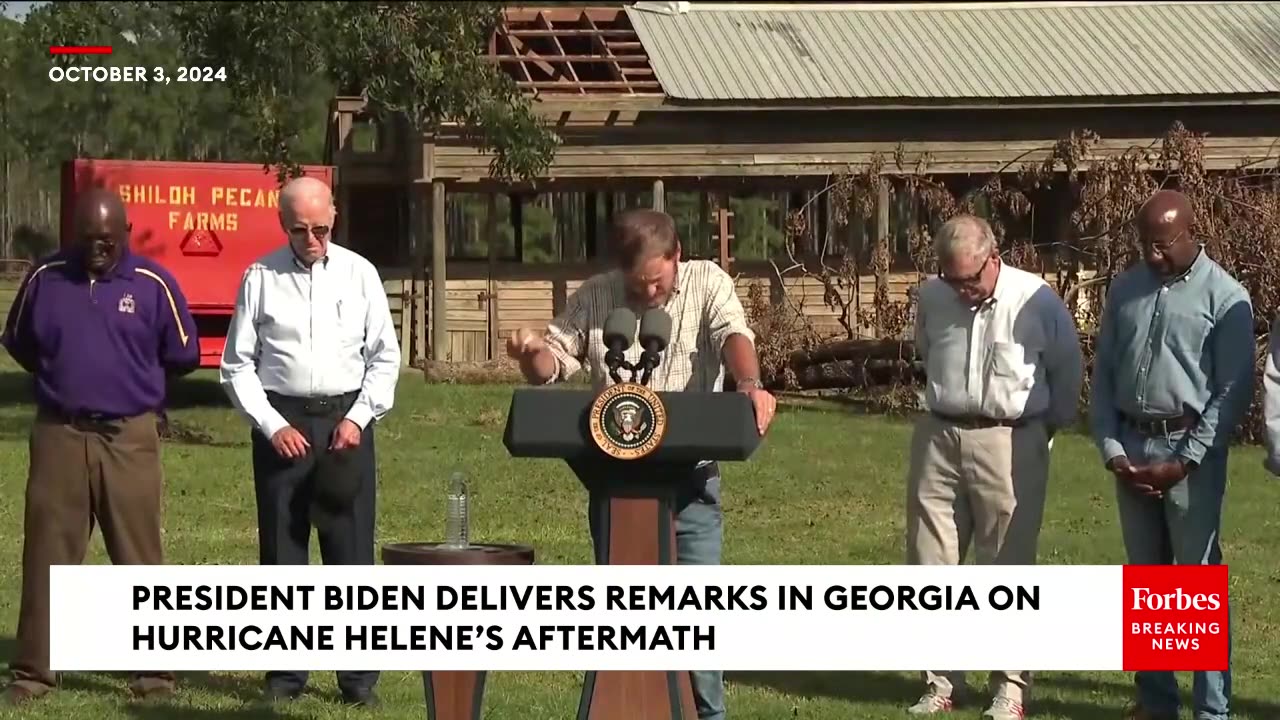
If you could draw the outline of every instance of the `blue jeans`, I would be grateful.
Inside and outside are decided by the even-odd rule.
[[[695,496],[678,498],[676,521],[677,565],[719,565],[721,560],[723,533],[723,516],[720,501],[720,476],[716,471]],[[719,671],[691,671],[690,675],[695,704],[699,720],[724,720],[725,711],[723,673]],[[597,503],[605,500],[592,495],[589,513],[592,538],[598,562],[603,548],[607,546],[607,539],[601,538],[595,522]]]
[[[1219,539],[1222,505],[1226,486],[1228,451],[1221,449],[1208,452],[1199,466],[1180,482],[1167,490],[1161,499],[1146,497],[1117,482],[1117,498],[1123,539],[1130,564],[1184,564],[1215,565],[1223,563]],[[1229,716],[1232,672],[1200,671],[1193,674],[1193,700],[1196,720],[1226,720]],[[1176,716],[1180,704],[1177,682],[1172,672],[1138,672],[1135,677],[1139,703],[1150,712]],[[1124,431],[1121,441],[1132,464],[1139,465],[1173,458],[1185,432],[1179,431],[1165,435],[1145,436],[1130,428]],[[1229,622],[1227,633],[1229,649],[1231,642]]]

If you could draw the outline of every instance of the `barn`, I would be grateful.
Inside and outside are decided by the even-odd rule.
[[[922,275],[909,259],[910,228],[932,222],[906,183],[886,183],[851,216],[824,192],[834,177],[893,163],[895,177],[923,172],[957,190],[1047,158],[1058,141],[1086,128],[1101,137],[1095,156],[1156,142],[1176,121],[1205,136],[1205,163],[1221,171],[1280,154],[1280,3],[1110,2],[737,4],[690,2],[640,2],[621,7],[512,8],[488,43],[487,56],[509,74],[561,138],[552,165],[530,182],[502,183],[490,178],[490,155],[480,151],[457,126],[414,138],[403,124],[371,121],[360,97],[334,98],[325,161],[337,168],[341,237],[382,269],[408,361],[475,362],[498,358],[512,328],[546,323],[582,280],[608,264],[604,235],[611,215],[625,208],[651,205],[675,216],[687,256],[715,259],[737,276],[744,296],[751,284],[766,283],[773,299],[789,298],[815,326],[832,337],[864,334],[867,328],[842,323],[816,279],[779,270],[806,258],[865,258],[879,240],[891,253],[888,275],[859,277],[848,301],[867,304],[878,283],[902,298]],[[1063,227],[1063,199],[1048,192],[1036,197],[1030,234],[1037,244],[1051,244]],[[799,209],[805,221],[794,245],[787,245],[788,219]]]

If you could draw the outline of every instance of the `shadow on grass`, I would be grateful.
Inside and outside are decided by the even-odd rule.
[[[826,698],[850,701],[908,705],[915,701],[922,692],[923,686],[918,680],[902,673],[868,672],[725,672],[725,678],[727,682],[755,687],[771,689],[778,692],[808,699]]]
[[[125,707],[128,715],[139,720],[169,720],[180,717],[186,720],[259,720],[274,719],[282,717],[270,707],[265,705],[230,709],[210,709],[192,708],[176,704],[154,703],[148,702],[131,704]]]
[[[225,697],[249,707],[232,710],[203,710],[186,707],[178,700],[127,701],[126,706],[131,715],[140,718],[155,718],[188,717],[213,719],[232,718],[278,717],[270,709],[261,705],[262,696],[262,684],[256,678],[203,672],[177,672],[178,699],[184,691],[192,691]],[[85,673],[64,673],[60,680],[60,689],[96,694],[108,697],[114,696],[127,697],[127,673]],[[16,637],[0,637],[0,663],[6,667],[16,653]]]
[[[745,672],[725,674],[726,680],[738,684],[766,689],[806,699],[828,698],[853,703],[874,703],[907,706],[913,703],[925,689],[922,681],[908,673],[864,672]],[[1044,715],[1070,718],[1074,720],[1114,720],[1134,693],[1132,684],[1122,680],[1104,680],[1080,675],[1055,673],[1034,677],[1029,717]],[[1280,717],[1280,704],[1237,697],[1232,700],[1232,712],[1258,720]],[[983,685],[986,673],[969,673],[971,707],[985,701]],[[1190,675],[1183,672],[1180,676],[1184,707],[1191,708]],[[1097,702],[1045,695],[1077,694],[1100,697]],[[1036,693],[1034,688],[1042,688],[1044,692]]]
[[[1132,675],[1125,675],[1126,680],[1104,680],[1072,674],[1054,674],[1039,678],[1036,682],[1041,685],[1073,692],[1096,693],[1118,696],[1128,698],[1133,695]],[[1232,717],[1239,715],[1246,716],[1255,720],[1269,720],[1280,717],[1280,703],[1243,697],[1236,694],[1230,701]],[[1176,673],[1184,708],[1192,708],[1191,687],[1192,673]]]
[[[214,376],[202,375],[195,377],[185,377],[170,381],[168,388],[168,408],[176,410],[206,408],[230,407],[230,401]],[[15,368],[0,369],[0,407],[11,405],[28,405],[34,403],[33,382],[29,374]]]
[[[925,690],[923,681],[908,673],[862,672],[759,672],[726,674],[726,679],[738,683],[767,689],[798,697],[835,699],[855,704],[872,703],[902,706],[905,714],[906,707],[914,703]],[[1116,706],[1105,703],[1091,703],[1042,697],[1033,699],[1033,705],[1029,707],[1029,716],[1046,715],[1070,718],[1074,720],[1114,720],[1120,711]],[[981,712],[987,699],[976,680],[985,681],[985,673],[971,674],[970,683],[971,693],[964,709]],[[1118,694],[1128,690],[1105,687],[1107,691]]]
[[[0,371],[0,408],[8,412],[0,411],[0,439],[18,440],[25,439],[30,431],[34,395],[30,375],[18,370]],[[216,380],[209,377],[189,377],[170,382],[168,408],[172,410],[231,407],[230,401]],[[162,429],[164,443],[216,447],[239,447],[249,444],[245,439],[232,442],[219,441],[206,429],[190,422],[170,418],[169,424]]]

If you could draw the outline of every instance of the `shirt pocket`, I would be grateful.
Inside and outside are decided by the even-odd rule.
[[[991,375],[1000,380],[1000,385],[1017,390],[1029,390],[1034,384],[1040,352],[1033,344],[1010,342],[993,342],[991,348]]]
[[[1212,325],[1211,318],[1202,313],[1182,311],[1167,311],[1164,332],[1166,345],[1192,364],[1197,364],[1206,352]]]
[[[367,302],[362,299],[344,299],[336,303],[337,330],[340,342],[344,347],[353,346],[363,346],[365,341],[366,323],[368,308]]]

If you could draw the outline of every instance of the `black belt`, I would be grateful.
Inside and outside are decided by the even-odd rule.
[[[1147,417],[1126,415],[1121,415],[1126,423],[1144,435],[1167,435],[1172,433],[1192,429],[1199,418],[1188,414],[1172,417]]]
[[[123,415],[80,410],[76,411],[69,411],[51,407],[43,406],[38,408],[38,415],[44,418],[73,428],[80,431],[115,435],[119,430],[119,425],[123,422],[142,415]]]
[[[980,416],[962,416],[933,412],[932,415],[939,419],[967,429],[981,429],[999,427],[1019,428],[1041,420],[1039,416],[1009,419],[1003,419]]]
[[[267,395],[268,399],[275,408],[283,413],[294,412],[309,416],[318,416],[323,417],[346,413],[359,395],[359,390],[339,395],[329,396],[302,397],[285,395],[268,391]]]

